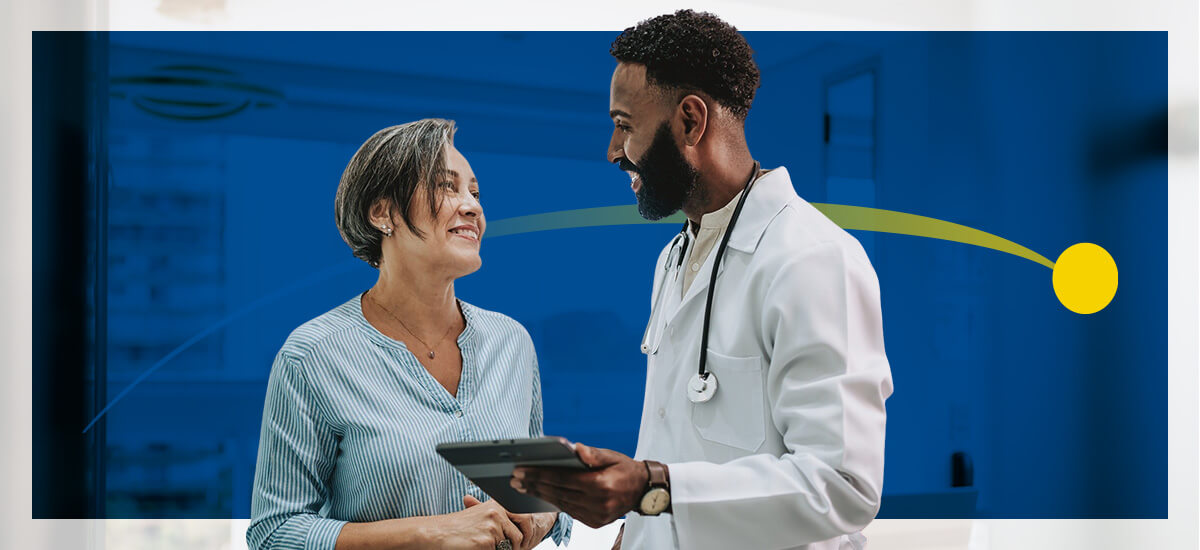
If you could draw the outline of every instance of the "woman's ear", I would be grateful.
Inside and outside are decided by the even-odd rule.
[[[690,94],[682,99],[679,105],[679,110],[683,124],[683,133],[681,143],[686,146],[694,146],[698,144],[706,131],[709,113],[707,106],[703,99],[696,95]]]
[[[386,199],[380,199],[373,204],[369,211],[369,218],[372,226],[389,235],[395,229],[391,213],[392,209],[390,200]]]

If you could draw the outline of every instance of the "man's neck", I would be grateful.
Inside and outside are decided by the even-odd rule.
[[[712,163],[697,183],[699,188],[693,198],[682,209],[694,227],[698,227],[703,216],[720,209],[728,204],[737,194],[743,190],[750,179],[755,165],[752,157],[747,150],[730,161]]]

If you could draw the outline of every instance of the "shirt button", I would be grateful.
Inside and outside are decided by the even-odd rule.
[[[700,270],[700,264],[696,263],[693,263],[691,267],[692,271],[697,272]]]
[[[453,413],[456,418],[460,418],[463,416],[463,412],[461,410],[457,410]]]
[[[661,418],[665,418],[665,412],[666,412],[664,408],[659,408],[658,410],[658,414],[660,417]]]

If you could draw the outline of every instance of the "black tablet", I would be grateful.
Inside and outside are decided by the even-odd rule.
[[[551,467],[584,470],[589,469],[578,457],[566,439],[548,436],[536,438],[496,440],[438,444],[435,451],[511,513],[558,512],[558,508],[544,501],[517,491],[510,486],[511,473],[516,466],[528,466]]]

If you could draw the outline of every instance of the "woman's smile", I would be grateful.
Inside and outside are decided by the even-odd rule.
[[[450,229],[449,232],[457,236],[476,243],[480,241],[480,236],[478,228],[472,224],[463,224]]]

